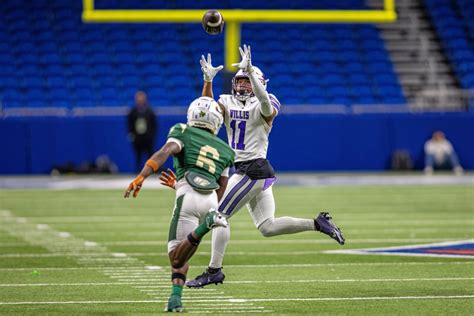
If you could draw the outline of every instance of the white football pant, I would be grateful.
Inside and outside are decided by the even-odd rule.
[[[218,210],[228,218],[232,217],[236,213],[246,204],[255,225],[259,230],[263,236],[268,237],[305,231],[310,231],[315,230],[314,219],[305,219],[290,217],[283,217],[275,218],[275,204],[272,189],[275,178],[252,180],[246,175],[235,174],[230,177],[226,190],[220,202]],[[212,230],[212,249],[210,267],[221,268],[226,246],[230,238],[230,226],[226,227],[219,227]]]

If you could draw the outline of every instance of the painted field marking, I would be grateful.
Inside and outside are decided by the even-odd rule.
[[[449,278],[412,278],[398,279],[394,278],[380,279],[317,279],[291,280],[268,280],[258,281],[252,280],[230,281],[224,282],[227,284],[249,284],[272,283],[331,283],[374,282],[408,282],[431,281],[467,281],[474,280],[474,277],[455,277]],[[0,284],[0,287],[33,287],[56,286],[106,286],[129,285],[140,285],[132,287],[139,289],[143,292],[150,292],[161,291],[161,289],[169,289],[169,285],[141,285],[143,282],[122,282],[118,283],[108,282],[95,283],[43,283],[21,284]],[[197,289],[197,292],[214,292],[218,289]]]
[[[323,253],[334,254],[345,254],[368,255],[410,256],[423,257],[436,257],[451,258],[470,259],[474,258],[474,255],[441,254],[429,253],[417,253],[409,252],[409,250],[418,249],[427,249],[435,247],[444,247],[468,244],[474,244],[474,238],[469,240],[462,240],[442,242],[426,244],[419,244],[403,246],[399,246],[378,248],[349,249],[339,250],[329,250],[323,251]],[[395,250],[399,251],[408,250],[407,252],[391,252],[391,250]]]
[[[271,268],[284,268],[288,267],[293,268],[311,268],[320,267],[324,268],[328,267],[349,266],[426,266],[449,265],[473,265],[474,261],[441,261],[439,262],[382,262],[352,263],[331,263],[299,264],[263,264],[257,265],[253,264],[249,265],[225,265],[226,268],[238,269]],[[63,271],[86,270],[115,271],[118,269],[139,269],[139,267],[129,267],[131,268],[124,267],[110,268],[110,266],[105,267],[99,266],[92,267],[80,267],[58,268],[46,268],[36,267],[37,270],[52,271]],[[0,271],[30,271],[35,268],[0,268]],[[201,266],[194,266],[197,268],[207,268],[206,264]]]
[[[144,283],[142,282],[92,282],[88,283],[36,283],[14,284],[11,283],[7,284],[0,284],[0,287],[37,287],[58,286],[62,287],[73,286],[71,287],[80,286],[111,286],[134,285],[139,285]]]
[[[261,302],[284,301],[337,301],[368,300],[407,300],[430,299],[459,299],[474,298],[474,294],[470,295],[434,296],[407,296],[385,297],[381,297],[377,296],[373,297],[337,297],[315,298],[293,298],[255,299],[244,299],[243,301],[239,300],[239,302]],[[229,301],[234,301],[233,299]]]
[[[259,245],[264,244],[328,244],[334,244],[334,240],[316,239],[295,239],[291,240],[279,239],[264,239],[266,240],[260,239],[254,240],[232,240],[232,244],[255,244]],[[440,242],[453,240],[450,238],[385,238],[375,239],[351,239],[350,242],[353,243],[402,243],[427,242]],[[101,244],[108,246],[144,246],[148,245],[152,246],[161,245],[166,245],[167,241],[119,241],[115,242],[104,242]],[[211,241],[204,241],[200,244],[211,244]]]
[[[90,267],[106,263],[110,266],[106,266],[98,267],[97,271],[102,273],[112,279],[116,279],[120,285],[131,283],[135,285],[147,285],[161,283],[163,287],[170,289],[171,285],[169,272],[158,266],[148,266],[145,262],[133,257],[133,253],[113,252],[97,243],[77,238],[69,232],[58,232],[48,226],[39,226],[26,220],[18,222],[16,217],[10,212],[2,212],[2,216],[0,216],[0,228],[4,230],[11,235],[24,240],[32,245],[46,248],[51,253],[36,253],[34,254],[22,253],[1,254],[0,258],[45,257],[71,257],[75,259],[77,263],[87,265]],[[209,297],[206,292],[198,292],[186,291],[189,297],[196,299],[204,299]],[[166,302],[170,294],[154,290],[153,296],[164,294],[158,297],[165,300],[161,302]],[[214,292],[212,297],[223,300],[236,299],[230,296],[221,295]],[[128,275],[128,268],[133,268],[139,272],[143,272],[147,275]],[[248,304],[239,304],[239,308],[238,312],[248,313]],[[116,265],[122,268],[123,275],[110,275],[117,272]],[[143,293],[143,290],[134,289],[144,295],[148,295],[151,293]],[[0,305],[7,305],[8,301],[4,304],[0,303]],[[85,301],[88,302],[98,302],[96,301]],[[143,255],[149,255],[147,252]]]
[[[326,263],[304,264],[272,264],[250,265],[227,265],[224,267],[233,269],[236,268],[251,268],[249,269],[258,268],[280,268],[284,267],[301,268],[327,267],[348,266],[415,266],[422,265],[420,266],[431,265],[469,265],[474,264],[474,261],[466,261],[462,262],[456,261],[451,262],[381,262],[377,263],[373,262],[361,263]]]
[[[238,303],[257,302],[274,302],[297,301],[350,301],[357,300],[361,301],[366,300],[418,300],[425,299],[429,300],[444,299],[469,299],[474,298],[474,294],[471,295],[422,296],[397,296],[389,297],[378,296],[372,297],[326,297],[304,298],[289,298],[259,299],[223,299],[224,302]],[[147,303],[166,303],[168,300],[118,300],[116,301],[56,301],[40,302],[36,301],[10,302],[0,302],[0,305],[57,305],[80,304],[124,304]],[[191,300],[183,299],[183,302],[191,303],[192,302],[208,302],[217,303],[215,299],[195,300]]]
[[[278,256],[307,255],[330,254],[347,254],[370,255],[386,255],[409,256],[438,257],[442,257],[466,259],[472,259],[472,256],[449,255],[435,254],[424,254],[386,253],[375,253],[365,252],[361,250],[353,249],[355,250],[332,250],[310,251],[295,251],[255,252],[236,251],[232,252],[226,252],[226,255],[231,256]],[[77,261],[86,262],[113,262],[119,259],[126,259],[127,256],[138,257],[167,257],[167,253],[147,252],[133,253],[133,252],[125,254],[112,254],[112,258],[103,257],[99,254],[89,253],[91,254],[77,253],[72,252],[70,253],[20,253],[0,254],[0,258],[39,258],[62,257],[82,257]],[[209,256],[209,252],[196,252],[194,256]],[[90,258],[84,258],[83,255],[90,255]],[[129,259],[132,261],[136,259]]]
[[[303,244],[334,244],[334,240],[316,239],[296,239],[292,240],[278,239],[267,239],[263,240],[259,238],[255,240],[232,240],[232,244],[241,244],[245,245],[250,244],[255,244],[259,245],[264,244],[296,244],[294,243]],[[350,243],[372,243],[376,244],[393,243],[405,243],[428,242],[443,242],[452,240],[452,238],[386,238],[374,239],[368,238],[366,239],[351,239]],[[101,245],[106,246],[150,246],[167,245],[167,241],[117,241],[115,242],[102,242]],[[9,243],[4,243],[0,244],[0,248],[5,247],[31,247],[30,244],[18,242],[13,242]],[[206,240],[201,242],[201,245],[211,244],[211,241]],[[92,243],[85,246],[93,246],[90,244],[98,244],[94,242],[87,242],[84,243]]]
[[[53,224],[60,224],[91,225],[91,223],[102,226],[112,225],[117,226],[129,226],[133,224],[134,227],[166,228],[170,224],[160,221],[158,217],[148,216],[139,217],[135,216],[76,216],[46,216],[30,217],[30,219],[39,220]],[[392,226],[395,224],[420,226],[439,225],[441,218],[432,219],[428,217],[423,219],[408,219],[410,220],[395,218],[383,219],[372,218],[362,220],[358,217],[354,219],[345,218],[339,221],[341,226],[361,226],[361,224],[367,225],[386,226]],[[472,225],[474,222],[471,218],[461,219],[447,219],[443,218],[443,223],[454,225]],[[246,222],[236,221],[233,225],[233,227],[243,228],[254,227]],[[44,224],[38,224],[38,229],[48,229],[48,225]]]
[[[474,277],[462,277],[458,278],[413,278],[397,279],[393,278],[389,279],[337,279],[323,280],[319,279],[307,280],[272,280],[256,281],[252,280],[244,281],[246,280],[238,281],[226,281],[225,284],[248,284],[271,283],[335,283],[372,282],[408,282],[431,281],[463,281],[474,280]]]

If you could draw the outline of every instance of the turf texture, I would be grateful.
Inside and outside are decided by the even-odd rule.
[[[275,187],[276,216],[314,217],[322,210],[328,210],[345,234],[347,242],[343,247],[317,231],[267,238],[261,236],[244,208],[231,219],[231,239],[224,262],[225,281],[223,285],[212,285],[202,289],[185,289],[183,296],[185,312],[195,314],[270,314],[421,315],[468,315],[474,311],[474,259],[456,258],[331,254],[326,250],[397,246],[474,239],[474,187],[454,186],[354,186],[314,188],[292,187]],[[96,314],[107,313],[118,314],[161,313],[171,291],[166,246],[174,194],[171,190],[153,190],[145,187],[136,199],[124,199],[120,190],[0,190],[0,314]],[[205,237],[192,262],[188,277],[193,277],[202,272],[209,260],[210,234]]]

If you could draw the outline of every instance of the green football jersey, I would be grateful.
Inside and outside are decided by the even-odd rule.
[[[178,180],[182,179],[187,171],[193,171],[205,176],[216,181],[220,178],[221,174],[226,167],[230,167],[234,161],[234,152],[224,141],[207,131],[184,124],[176,124],[169,130],[168,139],[173,138],[179,140],[183,146],[181,152],[173,157],[173,163],[176,174]]]

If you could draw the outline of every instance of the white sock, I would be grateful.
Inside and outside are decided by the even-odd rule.
[[[229,225],[226,227],[218,227],[212,230],[212,245],[211,258],[210,262],[209,267],[216,268],[220,268],[222,267],[226,246],[230,239],[230,229]]]

